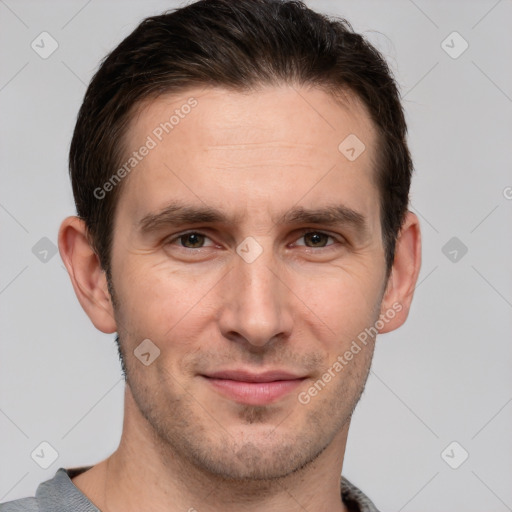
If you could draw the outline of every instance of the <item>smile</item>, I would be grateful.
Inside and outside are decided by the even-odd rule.
[[[275,402],[294,391],[304,381],[306,377],[294,375],[288,372],[278,371],[273,371],[257,374],[241,371],[227,371],[225,372],[218,372],[208,375],[203,375],[209,385],[213,387],[216,391],[228,398],[237,402],[249,405],[267,405]]]

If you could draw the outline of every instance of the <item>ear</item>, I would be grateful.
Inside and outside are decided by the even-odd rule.
[[[112,333],[117,331],[111,298],[108,290],[106,276],[100,265],[99,259],[88,240],[88,231],[83,220],[75,216],[66,218],[62,223],[59,232],[58,242],[60,254],[69,274],[75,293],[82,307],[97,329],[105,333]]]
[[[419,221],[416,215],[409,211],[406,216],[404,224],[397,239],[394,261],[381,305],[381,316],[385,320],[383,328],[379,329],[379,333],[391,332],[401,326],[407,319],[421,265],[421,237]],[[391,319],[391,312],[394,313]]]

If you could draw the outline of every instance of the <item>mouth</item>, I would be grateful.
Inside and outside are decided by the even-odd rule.
[[[222,371],[201,375],[212,388],[224,396],[236,402],[251,405],[265,405],[273,403],[286,396],[296,389],[308,377],[301,375],[297,375],[286,371],[278,370],[269,371],[261,373],[256,373],[240,370],[234,370],[230,371]]]

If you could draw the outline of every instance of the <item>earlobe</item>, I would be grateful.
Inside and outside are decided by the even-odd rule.
[[[419,221],[416,215],[409,211],[406,216],[404,224],[397,239],[393,265],[381,305],[381,317],[384,321],[384,327],[379,329],[379,333],[391,332],[401,326],[407,318],[409,312],[421,266],[421,237]]]
[[[105,333],[112,333],[117,330],[111,298],[108,289],[105,273],[102,269],[98,257],[89,243],[87,229],[83,220],[75,216],[65,218],[61,225],[58,239],[60,255],[68,271],[76,295],[82,307],[97,329]]]

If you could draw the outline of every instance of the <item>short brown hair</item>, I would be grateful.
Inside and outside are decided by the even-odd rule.
[[[346,20],[324,16],[309,9],[303,2],[278,0],[201,0],[186,6],[145,20],[105,58],[89,85],[79,113],[71,144],[69,160],[70,173],[78,216],[85,221],[91,241],[103,268],[109,275],[114,215],[122,183],[112,189],[105,197],[98,199],[94,191],[108,180],[123,162],[123,142],[132,112],[141,102],[165,93],[179,92],[194,86],[219,86],[235,90],[251,90],[261,85],[295,84],[316,86],[334,94],[345,91],[353,92],[365,105],[378,133],[376,181],[380,196],[381,229],[388,274],[393,264],[396,240],[407,212],[412,163],[406,140],[407,128],[397,86],[384,58],[364,37],[356,33]]]

